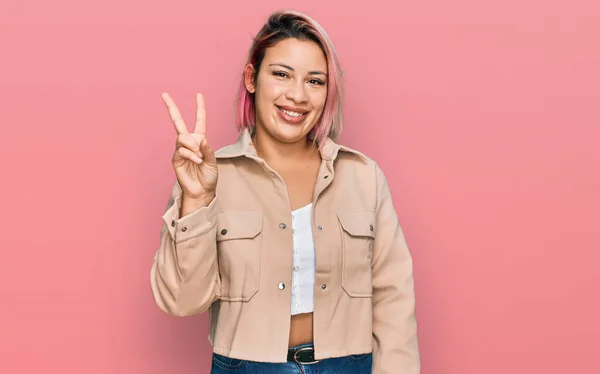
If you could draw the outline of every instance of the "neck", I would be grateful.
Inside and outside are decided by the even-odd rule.
[[[268,163],[272,163],[274,161],[287,161],[306,160],[317,153],[318,155],[318,149],[306,136],[296,142],[288,143],[281,142],[269,135],[268,133],[257,126],[254,135],[252,136],[252,140],[258,155],[260,157]]]

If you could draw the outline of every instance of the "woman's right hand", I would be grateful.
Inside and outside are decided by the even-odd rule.
[[[163,93],[162,98],[167,108],[177,133],[176,149],[171,159],[178,182],[183,192],[183,201],[188,203],[195,202],[195,205],[204,206],[211,202],[215,195],[218,177],[218,171],[216,158],[214,152],[206,138],[206,115],[204,99],[200,93],[196,95],[197,106],[196,123],[194,132],[189,133],[186,125],[175,103],[167,93]]]

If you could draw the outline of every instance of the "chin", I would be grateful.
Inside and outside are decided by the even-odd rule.
[[[274,138],[281,142],[286,143],[292,143],[296,142],[305,138],[312,128],[312,126],[306,127],[308,126],[300,124],[298,125],[292,125],[285,123],[276,123],[269,131]]]

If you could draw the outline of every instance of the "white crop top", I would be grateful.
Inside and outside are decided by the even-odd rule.
[[[313,297],[315,278],[315,250],[312,232],[312,203],[291,212],[292,213],[293,253],[292,276],[291,303],[291,314],[294,315],[302,313],[308,313],[313,311]]]

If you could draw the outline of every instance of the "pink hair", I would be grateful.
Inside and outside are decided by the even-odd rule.
[[[327,61],[328,72],[327,97],[321,117],[309,135],[321,145],[327,136],[336,141],[341,132],[343,123],[343,102],[344,98],[343,79],[343,73],[338,55],[331,40],[323,27],[310,17],[300,12],[291,10],[274,11],[253,40],[246,64],[250,63],[254,67],[256,79],[267,48],[272,47],[280,41],[289,38],[293,38],[304,41],[313,41],[322,49]],[[242,74],[237,103],[237,124],[239,129],[250,128],[255,126],[254,94],[248,92],[245,83],[244,74]]]

